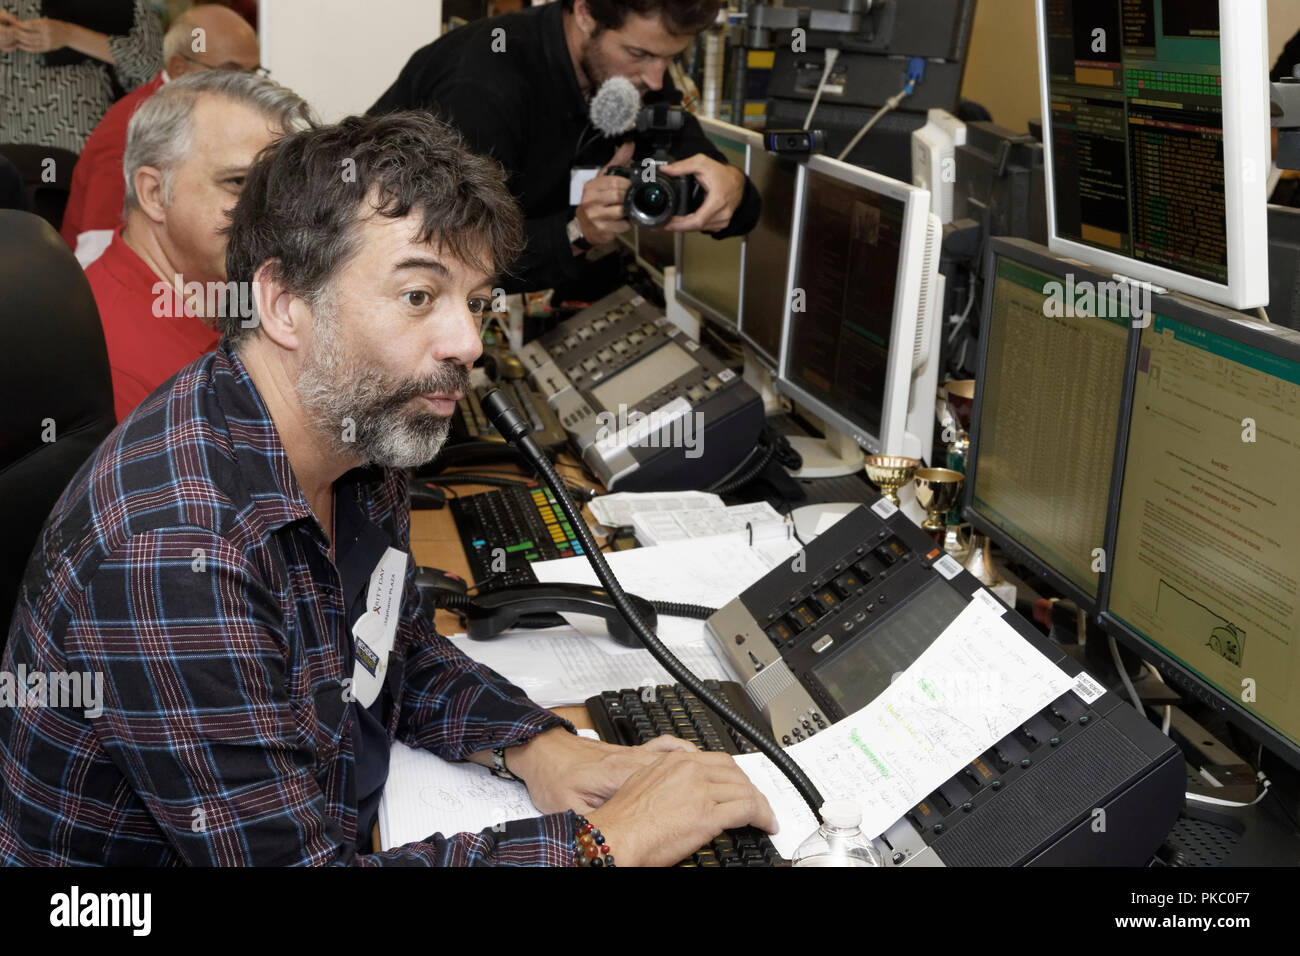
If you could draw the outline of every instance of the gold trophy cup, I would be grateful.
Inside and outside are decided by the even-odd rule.
[[[914,458],[886,455],[871,455],[865,459],[865,469],[869,478],[880,490],[883,495],[896,507],[901,506],[897,493],[899,489],[911,481],[917,469],[921,467],[922,462]]]
[[[961,473],[945,468],[921,468],[916,471],[914,478],[917,488],[917,501],[928,514],[922,528],[937,533],[944,533],[947,527],[945,518],[947,513],[954,507],[959,499],[964,477]]]

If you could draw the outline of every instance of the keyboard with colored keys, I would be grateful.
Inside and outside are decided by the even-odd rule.
[[[449,505],[465,551],[473,581],[483,590],[536,580],[528,566],[531,562],[584,554],[583,547],[549,490],[538,486],[506,488],[452,499]]]

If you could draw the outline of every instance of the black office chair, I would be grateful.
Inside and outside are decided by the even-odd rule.
[[[14,166],[22,176],[27,194],[27,207],[50,223],[56,231],[60,229],[69,196],[71,181],[78,154],[61,148],[18,144],[0,144],[0,154]]]
[[[27,192],[26,185],[17,167],[2,155],[0,155],[0,209],[17,209],[27,211],[31,211],[30,201]]]
[[[5,640],[24,568],[51,508],[74,473],[115,425],[110,371],[102,329],[92,291],[72,252],[49,224],[32,213],[0,209],[0,354],[6,358],[0,380],[0,626],[0,648]]]

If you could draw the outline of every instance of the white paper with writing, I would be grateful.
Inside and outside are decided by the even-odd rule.
[[[864,708],[787,751],[810,777],[825,799],[853,799],[863,808],[862,831],[874,838],[953,775],[1032,715],[1072,687],[1072,679],[1035,649],[982,600],[974,600],[895,682]],[[772,805],[782,828],[772,842],[786,858],[816,827],[815,819],[793,788],[764,755],[750,754],[735,759]]]

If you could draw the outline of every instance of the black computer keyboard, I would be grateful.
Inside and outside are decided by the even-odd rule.
[[[725,752],[733,755],[754,752],[757,748],[736,732],[682,684],[636,689],[607,691],[585,702],[595,728],[603,741],[637,746],[665,733],[688,740],[703,750]],[[725,832],[678,865],[683,866],[772,866],[785,864],[763,831],[749,827]],[[738,683],[709,680],[704,683],[748,721],[762,728],[764,724]]]
[[[456,498],[448,502],[464,548],[473,581],[483,591],[537,580],[528,566],[531,562],[584,554],[583,547],[549,490],[534,484],[529,487],[512,487]]]

